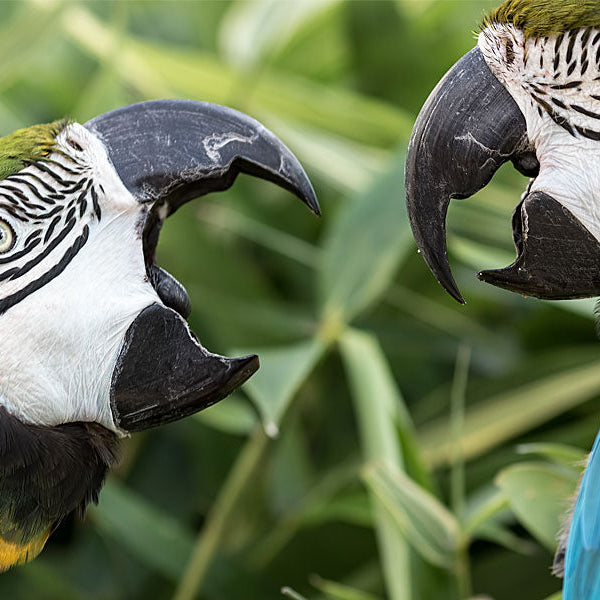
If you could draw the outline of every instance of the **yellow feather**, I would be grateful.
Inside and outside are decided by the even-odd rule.
[[[5,571],[14,566],[22,564],[35,558],[42,550],[50,534],[49,528],[42,536],[33,540],[28,543],[24,544],[15,543],[7,541],[0,537],[0,572]]]

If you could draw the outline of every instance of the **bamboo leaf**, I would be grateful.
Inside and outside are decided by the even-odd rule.
[[[340,348],[349,378],[361,437],[363,455],[367,461],[384,461],[398,470],[403,468],[404,460],[395,424],[402,420],[404,424],[404,430],[409,431],[408,415],[402,408],[402,401],[377,340],[367,334],[347,329],[340,339]],[[411,573],[409,549],[403,534],[394,524],[392,519],[381,500],[374,494],[372,495],[375,526],[387,590],[391,600],[409,600],[411,596]]]
[[[100,531],[128,549],[141,560],[169,578],[178,579],[192,549],[193,537],[175,521],[168,517],[113,479],[109,479],[103,489],[100,504],[89,509],[90,517],[94,519]]]
[[[382,102],[343,89],[326,86],[304,79],[291,77],[286,74],[264,69],[260,78],[244,78],[243,74],[210,54],[164,46],[130,36],[122,45],[118,67],[122,77],[134,85],[144,97],[159,97],[180,96],[200,99],[242,108],[247,112],[264,117],[266,113],[300,122],[374,146],[392,147],[398,144],[399,140],[408,140],[412,126],[412,118],[402,111]],[[66,32],[80,47],[98,60],[104,60],[112,47],[114,33],[81,5],[74,5],[65,12],[63,23]]]
[[[600,390],[600,362],[596,361],[589,364],[564,370],[550,376],[491,397],[469,409],[466,416],[464,431],[461,441],[462,448],[465,458],[474,458],[503,442],[531,429],[595,396]],[[451,443],[447,431],[447,424],[445,420],[427,427],[420,436],[426,460],[435,465],[446,464],[451,454]]]
[[[283,3],[278,0],[249,0],[245,2],[232,4],[222,21],[219,35],[220,47],[230,63],[246,68],[256,66],[265,56],[284,45],[296,30],[316,15],[338,0],[307,0],[297,3]]]
[[[459,525],[454,516],[432,495],[421,487],[399,470],[385,464],[374,464],[367,467],[364,474],[365,482],[391,516],[395,525],[426,560],[438,566],[450,569],[454,567],[459,544]]]
[[[515,534],[509,529],[497,523],[487,522],[477,529],[473,537],[475,539],[485,540],[493,542],[509,550],[525,555],[533,555],[537,549],[537,545],[529,540],[521,538]]]
[[[273,436],[277,435],[280,421],[293,397],[300,386],[308,376],[320,358],[324,350],[324,344],[320,339],[317,338],[287,346],[273,347],[262,349],[253,348],[250,352],[242,349],[235,349],[234,354],[258,353],[261,361],[261,369],[245,384],[244,389],[256,404],[261,416],[267,434]]]
[[[39,66],[39,57],[44,54],[40,51],[42,46],[51,41],[55,40],[60,30],[60,22],[66,2],[61,1],[55,2],[47,1],[40,11],[24,2],[10,22],[3,19],[0,31],[0,89],[4,89],[11,84],[23,69],[34,69]]]
[[[569,471],[553,465],[533,463],[523,463],[506,468],[496,477],[496,483],[505,494],[513,511],[519,520],[530,533],[552,552],[556,550],[558,535],[565,513],[572,502],[572,497],[575,492],[578,481],[578,477]]]
[[[325,579],[317,575],[313,575],[310,579],[311,584],[329,599],[334,600],[380,600],[375,596],[365,592],[349,585]]]
[[[585,468],[585,463],[587,456],[586,452],[578,448],[564,444],[550,443],[530,443],[517,446],[517,453],[524,455],[536,455],[540,457],[545,458],[555,463],[581,471]]]
[[[372,186],[359,196],[349,201],[329,232],[323,248],[324,255],[319,279],[322,311],[326,319],[340,320],[347,323],[377,300],[390,285],[401,260],[412,247],[413,243],[403,198],[404,178],[403,173],[404,155],[399,155],[389,166],[387,172],[379,177]]]

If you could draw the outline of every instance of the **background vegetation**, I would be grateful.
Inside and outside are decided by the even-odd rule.
[[[242,177],[230,191],[190,203],[168,222],[161,239],[159,263],[186,284],[194,303],[190,324],[206,346],[221,353],[259,352],[263,368],[241,392],[194,418],[127,439],[120,466],[83,522],[72,518],[62,525],[38,561],[0,576],[0,597],[12,599],[162,599],[259,600],[282,598],[318,600],[451,600],[479,595],[501,600],[543,599],[561,587],[549,572],[560,517],[576,484],[580,461],[598,429],[597,397],[600,390],[600,354],[593,324],[593,302],[548,303],[525,299],[477,282],[476,270],[507,265],[513,258],[510,216],[526,183],[508,167],[475,199],[452,203],[449,228],[451,261],[468,304],[460,308],[437,285],[416,252],[406,218],[403,195],[403,156],[416,112],[439,78],[474,42],[472,32],[494,1],[387,0],[377,1],[67,2],[37,1],[0,4],[0,132],[69,115],[80,121],[124,104],[149,98],[182,97],[225,103],[255,116],[280,135],[301,159],[313,181],[325,216],[317,220],[287,193],[267,183]]]

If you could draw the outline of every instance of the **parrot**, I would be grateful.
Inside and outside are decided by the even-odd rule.
[[[451,199],[467,198],[486,186],[500,166],[508,161],[530,180],[512,215],[512,230],[517,259],[506,268],[480,271],[479,280],[527,296],[549,300],[600,297],[600,0],[507,0],[485,16],[477,34],[477,45],[453,65],[429,96],[417,117],[408,147],[405,169],[405,192],[409,220],[420,253],[438,281],[457,302],[465,302],[451,272],[446,245],[446,218]],[[571,512],[567,517],[555,557],[553,571],[563,578],[563,600],[600,600],[600,433],[592,448]]]
[[[119,440],[131,434],[183,418],[222,400],[254,374],[260,365],[257,355],[230,358],[207,351],[186,323],[192,307],[184,286],[156,263],[156,247],[164,220],[190,199],[229,188],[240,172],[271,181],[300,198],[315,215],[321,212],[310,181],[296,157],[276,136],[256,120],[228,107],[192,100],[155,100],[124,106],[96,117],[82,125],[68,118],[25,128],[0,138],[0,462],[0,572],[36,558],[59,522],[74,511],[83,514],[88,503],[97,501],[108,469],[116,463]]]

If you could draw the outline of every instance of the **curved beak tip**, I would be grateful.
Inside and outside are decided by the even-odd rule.
[[[434,258],[434,255],[422,253],[428,265],[438,281],[450,296],[459,303],[463,305],[466,303],[452,274],[446,254],[443,255],[445,260],[442,264]]]
[[[452,281],[440,282],[449,295],[461,305],[465,305],[466,303],[460,291],[453,278],[450,280]]]
[[[322,215],[319,203],[313,188],[309,182],[308,189],[304,190],[300,193],[296,194],[303,203],[308,207],[310,211],[318,217]]]
[[[253,354],[242,357],[231,359],[231,369],[236,372],[231,381],[232,387],[234,389],[246,382],[253,374],[257,372],[260,367],[259,355]]]

